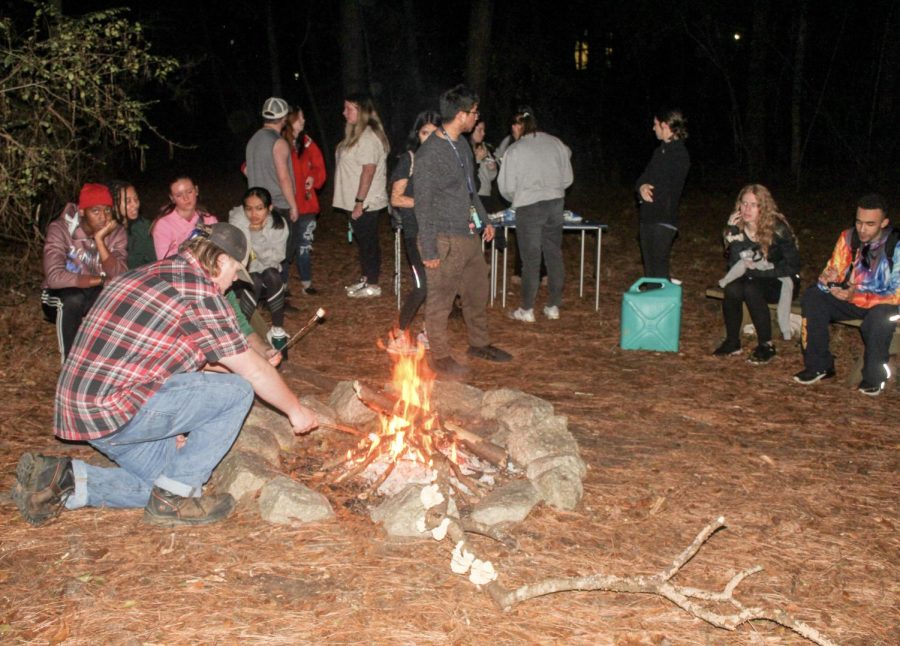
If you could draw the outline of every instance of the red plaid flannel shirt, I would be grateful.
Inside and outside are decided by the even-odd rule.
[[[91,440],[111,434],[126,424],[172,375],[200,370],[206,364],[247,351],[248,345],[239,328],[234,312],[205,271],[188,252],[126,273],[107,285],[83,322],[58,381],[56,394],[55,435],[64,440]]]

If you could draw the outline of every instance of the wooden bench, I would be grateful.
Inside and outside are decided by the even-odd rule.
[[[856,385],[862,378],[863,357],[859,356],[847,380],[849,384]],[[894,333],[889,351],[891,358],[900,355],[900,326],[898,326]],[[719,287],[711,287],[705,290],[705,297],[724,301],[724,290]],[[833,324],[860,329],[862,319],[849,319],[840,321],[834,321]],[[773,329],[778,330],[777,317],[777,304],[769,304],[770,313],[772,318]],[[746,305],[744,304],[742,326],[752,323]],[[801,315],[801,309],[799,301],[793,301],[791,309],[792,314]]]

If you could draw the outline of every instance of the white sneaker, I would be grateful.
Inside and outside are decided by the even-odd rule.
[[[556,306],[546,306],[543,308],[543,312],[546,317],[551,320],[558,320],[560,317],[559,308]]]
[[[367,282],[366,278],[361,278],[358,282],[351,285],[345,286],[345,291],[349,294],[356,291],[362,289],[367,286]]]
[[[535,318],[533,309],[526,310],[522,308],[518,308],[509,314],[509,317],[516,320],[528,323],[535,323]]]
[[[377,285],[369,285],[367,284],[362,287],[354,291],[348,291],[347,295],[352,298],[362,298],[377,297],[381,295],[381,288]]]

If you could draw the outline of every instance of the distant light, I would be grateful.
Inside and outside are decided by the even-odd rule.
[[[742,38],[742,34],[738,32],[735,32],[733,35],[733,39],[736,41],[740,41]]]
[[[235,40],[233,39],[232,39],[229,41],[229,45],[233,46],[235,44]]]
[[[300,79],[300,73],[298,72],[296,72],[292,75],[294,76],[294,80],[297,81]]]

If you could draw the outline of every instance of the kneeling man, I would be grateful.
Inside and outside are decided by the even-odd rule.
[[[859,199],[854,227],[842,232],[836,244],[831,258],[816,284],[806,290],[801,301],[803,321],[802,342],[805,369],[794,376],[795,381],[806,385],[835,376],[834,358],[829,349],[829,322],[862,318],[861,332],[865,346],[863,371],[859,391],[872,397],[880,394],[889,375],[887,364],[892,337],[897,325],[898,306],[900,302],[900,246],[897,242],[897,232],[889,223],[885,201],[880,195],[872,194]]]
[[[238,277],[249,280],[244,266],[250,254],[246,236],[232,224],[220,223],[198,229],[177,255],[128,273],[108,284],[83,323],[57,384],[54,432],[62,440],[86,441],[116,463],[114,468],[97,467],[81,461],[26,453],[18,462],[13,498],[25,519],[35,526],[44,523],[64,508],[94,507],[145,508],[145,521],[156,525],[205,524],[226,518],[235,504],[230,494],[203,495],[202,487],[235,440],[256,394],[287,415],[295,433],[310,431],[317,423],[313,412],[302,406],[269,362],[249,348],[224,294]]]

